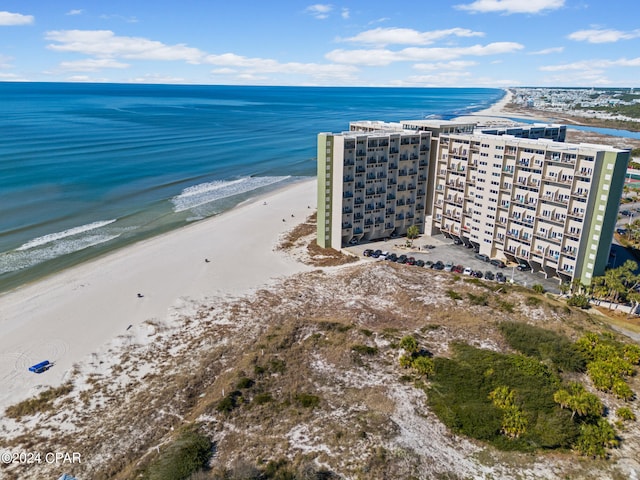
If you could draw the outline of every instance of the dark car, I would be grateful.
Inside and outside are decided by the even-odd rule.
[[[453,241],[454,244],[457,245],[461,245],[463,242],[458,238],[454,238]]]
[[[506,264],[501,260],[497,259],[494,259],[490,260],[491,265],[493,265],[500,268],[505,268],[506,266]]]
[[[390,254],[386,256],[386,260],[394,262],[396,261],[398,257],[397,256],[395,253],[390,253]]]
[[[415,266],[419,267],[423,267],[425,266],[425,262],[424,261],[419,259],[415,262]]]
[[[403,264],[407,262],[408,258],[406,255],[402,254],[397,258],[396,263],[398,263]]]
[[[529,271],[531,270],[531,266],[525,263],[521,263],[516,267],[518,271]]]
[[[363,256],[372,256],[373,252],[373,250],[371,249],[365,249],[363,253]]]
[[[481,260],[485,262],[489,262],[490,260],[490,259],[487,255],[478,253],[478,254],[475,255],[475,258]]]
[[[497,272],[495,276],[495,280],[500,283],[505,283],[506,281],[506,277],[501,272]]]
[[[488,280],[494,280],[495,276],[493,272],[489,271],[486,271],[484,274],[484,278]]]
[[[443,262],[439,261],[436,261],[432,266],[433,269],[439,270],[443,270],[445,266]]]
[[[429,268],[432,268],[433,264],[434,263],[430,260],[428,260],[425,262],[425,266]]]
[[[459,273],[463,273],[464,269],[465,268],[461,265],[457,265],[452,268],[452,272]]]
[[[416,261],[414,257],[408,257],[406,263],[408,265],[415,265]]]
[[[476,278],[480,278],[479,279],[483,278],[483,275],[481,271],[474,271],[471,275]]]
[[[382,254],[382,250],[378,249],[371,254],[371,257],[375,258],[379,258]]]

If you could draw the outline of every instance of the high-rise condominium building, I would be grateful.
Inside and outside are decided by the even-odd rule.
[[[602,275],[607,263],[630,152],[600,145],[573,144],[484,134],[464,135],[446,134],[440,136],[433,184],[434,196],[430,232],[443,234],[473,245],[480,253],[516,262],[529,264],[533,269],[564,281],[578,280],[589,285],[593,276]]]
[[[410,225],[418,225],[420,233],[424,233],[427,185],[431,133],[426,131],[405,131],[396,129],[369,132],[321,133],[318,137],[318,192],[317,241],[320,246],[338,248],[349,243],[405,234]]]
[[[561,143],[567,129],[558,125],[505,128],[473,129],[474,125],[440,121],[409,121],[398,124],[375,122],[356,122],[351,124],[352,131],[340,134],[322,133],[318,137],[318,243],[324,247],[338,248],[349,243],[405,234],[409,225],[418,225],[421,232],[444,235],[459,240],[492,258],[528,264],[535,270],[564,281],[578,280],[587,285],[593,276],[602,275],[607,263],[630,151],[599,145]]]

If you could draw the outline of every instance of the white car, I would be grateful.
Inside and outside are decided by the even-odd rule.
[[[453,263],[451,262],[447,262],[444,267],[444,271],[447,272],[451,272],[453,267]]]
[[[473,271],[470,267],[466,267],[463,272],[464,275],[470,275],[474,272]]]

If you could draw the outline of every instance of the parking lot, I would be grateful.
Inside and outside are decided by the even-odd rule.
[[[365,249],[388,251],[399,256],[403,254],[409,257],[413,257],[417,260],[430,261],[434,263],[440,261],[445,264],[450,262],[454,265],[461,265],[465,268],[469,266],[472,270],[482,272],[484,277],[485,271],[491,271],[494,275],[499,272],[503,273],[506,278],[507,282],[512,282],[527,287],[537,284],[542,284],[546,291],[553,293],[560,293],[558,278],[545,279],[543,273],[523,272],[516,269],[516,264],[510,264],[504,268],[499,268],[487,262],[475,258],[475,251],[471,248],[467,248],[463,245],[455,245],[452,240],[446,238],[442,235],[431,236],[423,235],[413,242],[413,247],[405,247],[406,238],[402,237],[383,241],[376,241],[347,247],[345,250],[362,257]],[[420,268],[413,266],[407,266],[407,268]],[[433,248],[427,248],[427,244],[433,246]],[[382,260],[376,258],[371,261]]]

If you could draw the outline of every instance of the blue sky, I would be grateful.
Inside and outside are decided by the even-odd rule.
[[[94,1],[72,0],[4,0],[0,6],[0,81],[63,81],[267,85],[438,86],[485,87],[530,86],[638,87],[640,75],[640,24],[636,0],[468,0],[399,2],[376,0],[315,3],[302,1],[234,0],[126,0]]]

